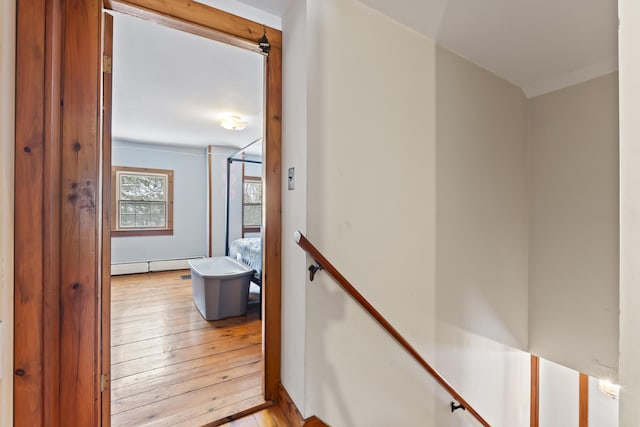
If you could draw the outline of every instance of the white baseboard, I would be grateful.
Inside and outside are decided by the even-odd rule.
[[[196,257],[181,259],[146,261],[126,263],[111,264],[111,276],[120,275],[133,274],[162,271],[167,271],[189,269],[188,259],[200,258],[196,256]]]
[[[187,259],[181,259],[177,260],[149,261],[149,271],[165,271],[174,270],[189,269],[190,267]]]
[[[134,274],[141,273],[145,273],[149,271],[149,262],[138,262],[134,263],[111,264],[111,276],[118,275]]]

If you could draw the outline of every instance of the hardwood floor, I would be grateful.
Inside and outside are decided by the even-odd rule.
[[[111,396],[112,426],[198,426],[218,420],[263,403],[262,386],[263,371],[261,323],[257,306],[249,309],[248,315],[215,321],[206,321],[195,308],[192,298],[191,279],[181,279],[190,271],[173,271],[112,277],[111,290],[112,297],[111,314]]]
[[[285,416],[277,405],[275,405],[245,417],[223,424],[222,427],[288,427],[292,425],[287,420]]]

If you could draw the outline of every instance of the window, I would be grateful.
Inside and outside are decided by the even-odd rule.
[[[112,190],[113,194],[112,207],[112,236],[166,235],[173,234],[173,170],[168,170],[114,166],[112,173]]]
[[[249,232],[259,232],[262,224],[262,180],[258,177],[251,177],[245,176],[243,182],[243,234]]]

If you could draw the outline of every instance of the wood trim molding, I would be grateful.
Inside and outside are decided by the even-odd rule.
[[[159,169],[139,167],[125,166],[121,166],[113,165],[112,168],[116,171],[132,172],[141,173],[158,174],[162,174],[173,175],[173,170],[167,169]]]
[[[328,424],[324,423],[322,420],[315,416],[309,417],[311,418],[306,419],[303,425],[303,427],[329,427]]]
[[[539,372],[539,357],[531,354],[531,360],[530,367],[531,365],[530,376],[530,427],[539,427],[539,383],[540,379]]]
[[[51,105],[45,105],[45,84],[47,73],[45,66],[45,40],[51,40],[46,31],[53,18],[47,14],[47,0],[17,0],[16,40],[15,157],[15,175],[14,314],[14,426],[45,426],[44,377],[44,258],[45,250],[43,238],[45,232],[43,214],[49,213],[44,204],[45,134],[45,116],[51,109]]]
[[[103,86],[102,148],[102,219],[101,226],[102,230],[101,251],[101,312],[100,317],[102,331],[110,331],[111,321],[111,235],[112,193],[111,189],[112,181],[112,172],[111,168],[112,160],[112,73],[102,71]],[[111,417],[111,385],[110,381],[111,375],[111,351],[101,351],[101,370],[100,385],[102,390],[101,403],[101,418],[103,426],[109,426]],[[103,55],[113,58],[113,16],[103,12],[104,40]],[[111,349],[111,333],[101,333],[101,339],[102,349]]]
[[[257,41],[265,32],[272,48],[282,48],[282,35],[281,31],[264,25],[191,0],[105,0],[105,8],[141,18],[183,31],[251,50],[257,51]]]
[[[44,418],[45,424],[57,425],[62,416],[59,401],[60,390],[58,386],[66,369],[61,365],[62,355],[61,333],[62,321],[47,321],[47,319],[60,319],[62,306],[60,302],[62,292],[61,274],[64,245],[61,224],[62,220],[63,178],[62,164],[63,154],[63,137],[62,108],[59,101],[63,98],[62,86],[59,79],[63,65],[63,32],[64,11],[61,0],[47,2],[47,14],[50,18],[49,24],[51,28],[48,35],[46,49],[45,110],[45,146],[45,166],[44,170],[45,188],[44,211],[49,213],[43,215],[44,237],[44,314],[45,324],[43,329],[45,338],[44,345],[44,354],[53,354],[44,360],[44,402],[45,411]]]
[[[589,424],[588,420],[589,416],[589,378],[587,374],[580,373],[579,378],[579,427],[588,427]]]
[[[272,47],[266,62],[266,77],[265,146],[263,160],[263,207],[265,218],[263,238],[263,295],[264,343],[266,350],[264,360],[265,373],[264,382],[264,394],[267,401],[276,399],[281,376],[280,366],[281,360],[281,278],[282,230],[282,131],[281,126],[282,104],[282,53],[280,47]]]
[[[173,235],[173,228],[169,229],[150,229],[146,230],[140,229],[128,231],[126,230],[111,230],[111,237],[126,237],[149,236],[158,236]]]
[[[300,412],[288,393],[282,384],[279,384],[278,389],[278,405],[281,411],[285,416],[290,424],[290,425],[295,426],[303,426],[304,420]]]
[[[201,427],[210,427],[225,426],[229,424],[234,421],[239,420],[243,418],[251,415],[255,413],[268,408],[272,406],[274,402],[265,402],[259,405],[237,413],[219,420],[214,421],[206,424]]]
[[[100,257],[101,214],[98,209],[102,195],[101,178],[101,125],[102,107],[101,98],[102,76],[102,5],[100,1],[65,0],[60,3],[63,14],[63,38],[68,42],[63,44],[61,77],[64,108],[61,118],[61,155],[60,286],[60,340],[60,379],[57,391],[60,425],[100,425],[100,406],[101,336],[100,306],[101,302]]]
[[[278,389],[278,406],[283,414],[287,419],[290,426],[299,427],[329,427],[321,420],[315,416],[304,419],[299,410],[282,384],[279,384]]]

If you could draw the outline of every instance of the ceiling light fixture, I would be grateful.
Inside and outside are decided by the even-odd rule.
[[[244,130],[247,126],[249,122],[242,121],[240,117],[235,115],[234,115],[223,118],[221,121],[221,126],[226,129],[239,131]]]

